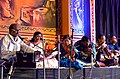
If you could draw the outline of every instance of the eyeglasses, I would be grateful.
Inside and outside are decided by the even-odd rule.
[[[13,32],[18,33],[19,31],[20,30],[11,29]]]

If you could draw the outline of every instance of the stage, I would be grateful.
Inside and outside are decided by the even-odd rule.
[[[83,69],[79,70],[76,71],[76,70],[72,68],[72,73],[73,79],[120,79],[120,67],[105,67],[97,68],[91,67],[93,68],[89,67],[84,67]],[[11,78],[12,79],[43,79],[43,69],[41,68],[26,68],[18,67],[20,68],[15,67],[14,72]],[[56,68],[46,68],[46,79],[58,79],[58,69]],[[69,74],[69,68],[65,68],[64,67],[60,68],[60,79],[67,79],[67,77]],[[5,77],[4,75],[4,79],[6,79]]]

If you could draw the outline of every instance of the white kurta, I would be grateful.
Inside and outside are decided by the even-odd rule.
[[[33,48],[25,44],[19,37],[20,36],[18,36],[14,38],[12,35],[8,34],[4,36],[1,41],[1,58],[5,59],[9,59],[9,58],[12,54],[13,56],[16,55],[16,51],[18,51],[22,50],[26,52],[33,53],[35,53],[33,52],[37,50],[38,49],[33,49]]]

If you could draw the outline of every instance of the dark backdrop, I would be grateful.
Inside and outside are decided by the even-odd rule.
[[[106,35],[107,40],[109,36],[111,34],[112,34],[116,35],[118,38],[118,42],[120,46],[120,38],[119,40],[120,36],[120,29],[119,31],[120,27],[120,0],[94,0],[96,1],[95,4],[95,8],[96,12],[95,10],[96,14],[95,12],[96,16],[95,15],[96,19],[96,35],[101,34],[101,33]]]

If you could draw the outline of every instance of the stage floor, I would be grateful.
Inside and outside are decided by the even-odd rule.
[[[72,68],[72,73],[73,79],[120,79],[120,67],[105,67],[97,68],[91,67],[93,68],[89,67],[84,67],[84,68],[80,70],[76,70]],[[41,68],[24,68],[20,67],[22,68],[15,68],[14,73],[15,74],[13,74],[11,79],[43,79],[43,69]],[[45,69],[46,73],[46,79],[58,79],[58,69],[56,68],[47,68]],[[69,68],[60,68],[60,79],[67,79],[67,77],[69,74]],[[6,77],[3,78],[6,79]]]

